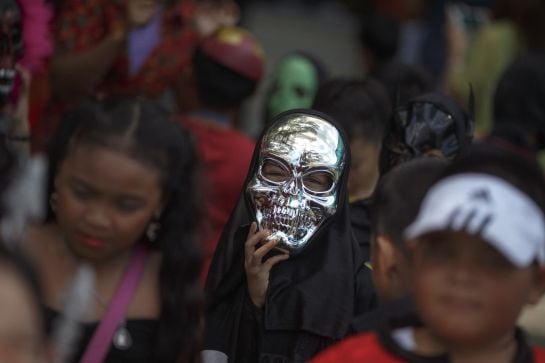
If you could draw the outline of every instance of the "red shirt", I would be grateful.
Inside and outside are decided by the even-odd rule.
[[[206,258],[204,266],[204,273],[206,274],[220,236],[227,221],[240,196],[241,192],[252,157],[255,144],[256,142],[239,131],[223,125],[215,125],[212,121],[200,120],[196,118],[183,118],[182,122],[194,133],[198,143],[200,153],[205,169],[206,206],[210,228],[205,238]]]
[[[362,363],[366,362],[373,363],[402,363],[406,361],[396,356],[384,349],[378,340],[378,336],[373,333],[368,333],[349,338],[326,350],[313,359],[310,363],[331,363],[335,362],[352,363]]]
[[[314,358],[310,363],[402,363],[406,362],[417,363],[448,363],[448,356],[432,357],[419,357],[415,354],[410,352],[405,352],[398,346],[388,339],[384,339],[376,333],[367,333],[349,338],[326,350]],[[545,363],[545,350],[541,348],[527,346],[524,340],[522,333],[517,333],[517,339],[519,346],[518,351],[513,363]]]

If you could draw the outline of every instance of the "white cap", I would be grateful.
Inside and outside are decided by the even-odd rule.
[[[522,268],[530,265],[536,259],[541,265],[545,265],[545,219],[541,210],[533,200],[510,184],[500,178],[486,174],[472,173],[452,175],[440,181],[429,190],[421,205],[420,211],[416,219],[405,231],[405,238],[412,239],[432,231],[448,230],[463,231],[473,235],[478,235],[492,245],[517,267]]]

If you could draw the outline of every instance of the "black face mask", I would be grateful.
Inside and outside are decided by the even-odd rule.
[[[456,156],[460,150],[460,144],[457,135],[455,119],[449,114],[432,103],[422,102],[416,102],[411,104],[410,109],[400,112],[398,115],[405,131],[405,142],[413,151],[417,155],[423,154],[430,150],[439,150],[444,156],[448,158]]]

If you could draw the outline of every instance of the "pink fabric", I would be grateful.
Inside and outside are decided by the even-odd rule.
[[[113,336],[120,323],[123,319],[140,281],[147,260],[149,255],[149,250],[142,245],[138,245],[133,252],[129,264],[106,312],[87,346],[81,361],[81,363],[99,363],[103,361],[109,350]]]
[[[25,47],[23,58],[19,63],[33,74],[44,70],[47,59],[53,52],[53,41],[50,33],[49,26],[53,14],[51,10],[44,0],[17,0],[22,9],[23,17],[22,28],[23,26],[23,38]]]

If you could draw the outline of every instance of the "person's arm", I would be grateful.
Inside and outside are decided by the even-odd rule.
[[[52,86],[54,96],[64,99],[76,98],[89,93],[105,76],[118,56],[125,48],[125,32],[121,30],[110,34],[94,47],[78,53],[64,53],[55,55],[52,60],[50,69]]]
[[[94,87],[102,81],[115,62],[118,56],[126,50],[125,42],[126,36],[131,29],[144,26],[151,21],[159,9],[155,2],[145,2],[137,0],[126,0],[120,8],[106,0],[95,4],[83,5],[80,0],[72,0],[65,3],[59,17],[58,26],[59,32],[56,39],[58,47],[57,53],[52,59],[50,71],[53,92],[54,96],[65,99],[76,98],[93,91]],[[95,31],[95,27],[100,27],[104,34],[96,43],[87,44],[90,31]],[[109,19],[108,13],[115,13],[118,17],[113,20]],[[83,23],[80,18],[87,19]],[[78,44],[80,40],[84,45]]]
[[[250,227],[248,237],[245,246],[245,266],[248,294],[250,299],[257,308],[262,308],[265,303],[266,295],[269,283],[270,271],[274,265],[289,258],[289,254],[282,254],[271,257],[264,261],[263,260],[266,254],[272,250],[278,244],[277,240],[264,241],[270,235],[270,231],[265,230],[257,231],[257,225],[254,221]],[[257,247],[260,242],[266,242],[262,245]]]

